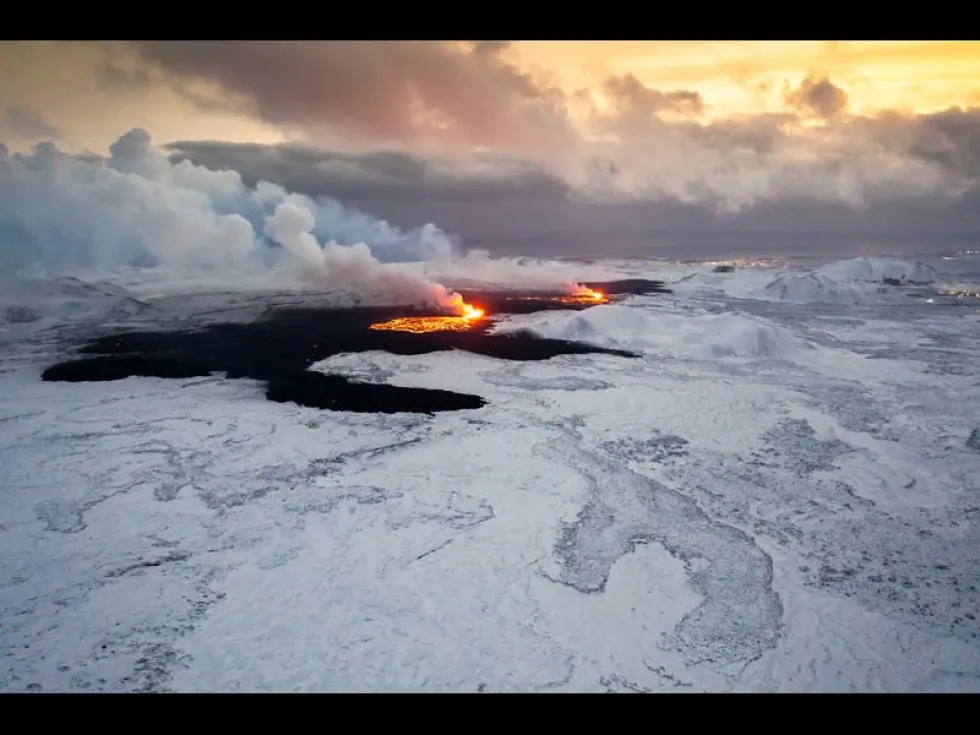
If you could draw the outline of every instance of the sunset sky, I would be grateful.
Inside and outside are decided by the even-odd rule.
[[[331,195],[410,227],[428,221],[477,239],[561,232],[562,228],[623,231],[731,228],[783,230],[833,220],[846,229],[980,231],[976,192],[980,166],[980,42],[622,42],[548,41],[544,42],[419,43],[385,42],[0,43],[0,138],[12,152],[27,154],[40,141],[52,141],[63,152],[107,156],[110,144],[132,128],[144,128],[169,154],[214,168],[238,170],[247,180],[266,179],[312,195]]]

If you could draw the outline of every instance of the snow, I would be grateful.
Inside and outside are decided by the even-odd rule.
[[[966,442],[979,423],[980,389],[975,380],[980,304],[939,299],[939,283],[969,281],[980,269],[965,256],[938,265],[929,286],[879,286],[878,277],[922,278],[916,262],[857,260],[807,270],[762,263],[715,275],[710,264],[599,262],[594,272],[669,280],[675,294],[627,298],[580,312],[550,312],[500,319],[496,327],[637,350],[639,358],[581,354],[522,364],[456,352],[401,357],[384,353],[339,354],[312,367],[364,380],[477,393],[489,401],[487,408],[432,416],[345,414],[267,402],[258,383],[213,377],[186,380],[132,379],[100,384],[41,383],[39,373],[97,325],[128,328],[254,318],[271,305],[333,298],[267,283],[189,285],[130,272],[3,283],[0,293],[0,635],[0,691],[281,691],[531,692],[668,691],[980,691],[980,564],[976,549],[980,453]],[[783,299],[764,292],[766,283],[806,283],[812,277],[824,291]],[[568,264],[512,262],[503,267],[565,274]],[[921,288],[936,290],[934,304],[913,296]]]
[[[840,281],[819,272],[802,274],[788,273],[779,274],[757,294],[764,298],[768,297],[774,300],[801,303],[809,303],[826,302],[851,305],[871,303],[886,298],[888,294],[887,287],[868,282]]]
[[[800,303],[827,302],[850,305],[863,304],[901,299],[902,295],[896,292],[896,286],[919,286],[937,283],[938,277],[935,267],[922,262],[883,257],[862,257],[828,264],[811,272],[795,272],[781,273],[762,289],[754,293],[755,297]]]
[[[831,263],[817,271],[827,277],[839,280],[862,281],[872,283],[882,283],[886,279],[918,284],[934,283],[937,279],[936,268],[919,261],[911,261],[895,258],[879,257],[873,258],[863,257]]]
[[[532,319],[521,320],[514,326],[505,323],[496,329],[498,333],[526,330],[540,337],[575,341],[625,349],[655,351],[659,354],[706,359],[726,357],[778,358],[805,353],[810,346],[792,335],[789,331],[754,317],[735,314],[699,314],[691,316],[658,312],[654,310],[622,304],[609,304],[594,307],[581,312],[554,316],[555,312],[532,315]]]
[[[736,267],[735,272],[715,273],[712,266],[677,266],[661,269],[669,282],[669,287],[677,293],[686,296],[715,292],[733,298],[752,298],[775,277],[782,273],[782,269],[768,265],[757,267]]]
[[[104,320],[135,315],[150,308],[119,285],[103,281],[88,282],[72,277],[62,277],[52,280],[30,279],[5,279],[0,286],[0,328],[8,332],[25,332],[75,321]]]

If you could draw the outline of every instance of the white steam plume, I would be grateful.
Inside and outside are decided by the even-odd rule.
[[[432,278],[516,287],[559,288],[572,292],[576,285],[570,268],[494,259],[479,251],[457,260],[451,238],[431,224],[408,232],[328,198],[314,200],[265,181],[248,188],[236,171],[216,171],[184,161],[174,164],[152,147],[148,132],[136,128],[120,137],[110,148],[110,157],[69,155],[50,143],[38,144],[30,155],[12,153],[0,142],[0,270],[39,269],[50,275],[77,268],[164,267],[177,279],[207,275],[212,282],[235,282],[245,275],[271,276],[282,267],[297,269],[308,283],[413,303],[429,303],[450,311],[461,312],[463,301]],[[426,273],[427,269],[440,271],[437,277]]]
[[[574,292],[582,289],[578,279],[598,281],[613,280],[623,277],[620,271],[597,264],[569,261],[542,260],[525,257],[491,257],[485,250],[468,250],[464,256],[448,260],[423,262],[414,264],[399,264],[397,268],[462,289],[473,288],[491,288],[503,290],[532,290]]]
[[[313,233],[316,222],[313,212],[305,207],[288,202],[278,205],[274,214],[266,219],[265,232],[295,257],[301,269],[301,276],[319,287],[365,293],[379,293],[391,298],[411,303],[428,304],[461,314],[463,302],[459,295],[448,291],[444,286],[398,270],[377,260],[366,244],[360,243],[350,246],[342,246],[332,241],[321,247]]]
[[[406,232],[372,216],[349,209],[329,198],[314,200],[265,182],[248,188],[236,171],[214,171],[185,161],[174,165],[151,146],[149,133],[138,128],[120,137],[111,147],[109,158],[71,156],[44,142],[27,155],[12,154],[0,143],[0,269],[40,266],[48,272],[80,267],[163,266],[190,276],[208,272],[230,277],[246,271],[266,270],[284,255],[260,236],[266,220],[282,203],[305,209],[313,216],[312,238],[360,248],[348,256],[358,263],[367,251],[384,261],[414,261],[450,258],[454,251],[450,237],[432,225]]]

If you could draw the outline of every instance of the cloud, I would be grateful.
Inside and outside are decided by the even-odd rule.
[[[809,201],[865,209],[889,202],[955,201],[976,186],[979,169],[976,109],[953,110],[931,115],[884,113],[865,118],[849,112],[846,94],[834,78],[812,76],[787,91],[785,111],[720,119],[712,116],[712,100],[691,89],[656,89],[632,74],[611,75],[593,88],[565,92],[543,74],[526,70],[510,43],[499,41],[474,43],[333,42],[289,43],[228,42],[115,43],[85,54],[104,97],[110,88],[125,96],[152,98],[161,129],[175,93],[203,110],[190,127],[217,120],[231,120],[218,131],[244,140],[273,125],[294,142],[288,145],[228,147],[213,140],[180,140],[172,145],[173,162],[192,160],[211,169],[230,168],[239,172],[246,186],[273,179],[292,190],[390,209],[400,202],[424,211],[432,201],[476,206],[481,201],[512,208],[524,200],[557,211],[567,198],[583,203],[671,203],[732,216],[783,202]],[[62,109],[37,97],[35,111],[58,110],[58,122],[71,119]],[[91,144],[72,128],[70,141]],[[216,136],[215,128],[201,128],[201,138]],[[71,84],[88,84],[78,72]],[[211,113],[231,109],[238,117]]]
[[[882,137],[888,136],[901,140],[913,155],[936,164],[948,171],[966,177],[975,177],[980,171],[980,108],[965,110],[954,108],[936,114],[920,117],[910,136],[904,129],[900,118],[882,117],[877,133]]]
[[[284,203],[307,210],[315,222],[311,234],[321,241],[347,246],[364,243],[379,259],[397,261],[448,257],[455,247],[451,238],[431,224],[409,232],[329,198],[313,199],[264,181],[248,187],[235,170],[213,170],[185,161],[173,164],[151,146],[150,135],[139,128],[124,134],[111,146],[109,158],[76,157],[60,151],[52,142],[38,144],[29,155],[0,150],[0,260],[6,268],[38,264],[51,269],[84,266],[161,265],[184,272],[230,273],[265,268],[281,261],[282,250],[271,246],[263,233],[266,220]]]
[[[692,243],[691,232],[782,233],[782,243],[764,247],[816,248],[817,234],[948,233],[978,228],[976,175],[980,169],[980,110],[954,110],[916,117],[892,112],[873,117],[849,116],[811,128],[790,112],[705,122],[652,120],[651,128],[625,127],[629,148],[616,141],[608,146],[605,167],[595,164],[590,196],[584,196],[543,161],[482,154],[480,166],[475,159],[431,157],[403,152],[348,154],[296,145],[258,146],[184,142],[172,145],[175,160],[186,158],[209,167],[241,169],[246,180],[267,179],[308,194],[336,196],[407,227],[432,222],[464,236],[467,246],[493,249],[494,253],[557,252],[596,255],[608,252],[662,251],[674,241]],[[593,193],[607,181],[611,190],[606,198]],[[608,111],[609,130],[616,130],[616,110]],[[661,154],[651,160],[642,160],[644,149]],[[710,246],[699,240],[691,246],[701,250]],[[718,207],[720,201],[742,206]]]
[[[247,42],[138,44],[144,62],[182,85],[210,84],[222,90],[209,104],[225,101],[264,120],[307,137],[305,145],[288,148],[219,150],[216,143],[175,143],[174,154],[204,160],[231,156],[248,175],[270,166],[305,190],[319,186],[354,200],[422,196],[504,199],[509,196],[574,197],[588,202],[667,201],[708,206],[720,212],[738,213],[767,202],[810,200],[863,208],[878,202],[925,198],[954,200],[976,184],[973,112],[933,116],[890,115],[862,118],[847,115],[847,93],[828,78],[810,77],[786,93],[787,112],[718,120],[707,117],[711,105],[694,89],[655,90],[631,74],[610,76],[598,87],[567,94],[545,77],[522,70],[506,42],[461,43],[341,42],[264,44]]]
[[[45,140],[58,139],[61,134],[58,128],[47,122],[39,111],[30,105],[13,105],[5,108],[4,113],[3,127],[7,129],[12,135],[27,140]]]
[[[681,90],[666,92],[646,87],[632,74],[608,77],[602,88],[603,93],[607,100],[617,108],[620,118],[632,120],[641,125],[649,123],[652,117],[668,112],[674,112],[698,115],[704,111],[704,101],[698,92],[687,90]]]
[[[842,116],[842,100],[826,85],[803,83],[798,100],[830,118],[816,127],[792,113],[755,115],[716,121],[666,120],[654,102],[664,99],[634,89],[628,94],[618,94],[614,106],[595,106],[591,116],[592,127],[604,138],[594,147],[606,165],[590,169],[588,177],[580,177],[580,187],[610,197],[712,204],[722,211],[739,212],[766,202],[805,200],[842,203],[859,209],[877,202],[919,198],[955,200],[976,185],[980,168],[948,165],[948,157],[962,161],[975,150],[976,120],[973,112],[918,116],[888,115],[866,118]],[[924,155],[923,140],[942,141],[942,155]]]
[[[834,84],[826,77],[818,79],[808,77],[803,80],[798,88],[788,90],[784,96],[786,103],[799,110],[827,119],[833,118],[845,111],[848,100],[848,95],[844,90]]]
[[[530,76],[502,57],[508,45],[501,42],[466,44],[427,42],[309,42],[269,43],[267,42],[147,42],[136,45],[145,61],[182,82],[190,80],[219,85],[229,105],[250,107],[260,119],[291,130],[300,130],[313,139],[339,131],[351,139],[462,146],[484,146],[528,152],[553,149],[573,139],[560,91],[539,86]]]
[[[113,91],[127,90],[131,89],[142,90],[148,89],[154,82],[154,76],[145,68],[129,68],[110,58],[103,58],[94,66],[93,75],[95,83],[100,87]]]
[[[348,201],[370,202],[379,200],[416,202],[430,200],[492,203],[517,199],[535,201],[564,199],[568,193],[567,184],[532,160],[489,154],[475,155],[467,159],[433,156],[426,157],[404,151],[383,151],[352,153],[320,149],[302,144],[265,145],[224,143],[216,141],[179,141],[166,145],[174,162],[186,160],[212,168],[229,168],[239,172],[247,183],[262,180],[275,181],[288,189],[314,196],[329,196]]]

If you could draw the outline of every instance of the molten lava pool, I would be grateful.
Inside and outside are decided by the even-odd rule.
[[[463,332],[471,329],[484,318],[485,314],[483,310],[465,303],[461,316],[437,316],[403,317],[370,325],[370,330],[381,331],[398,331],[416,333],[427,333],[444,331]]]

